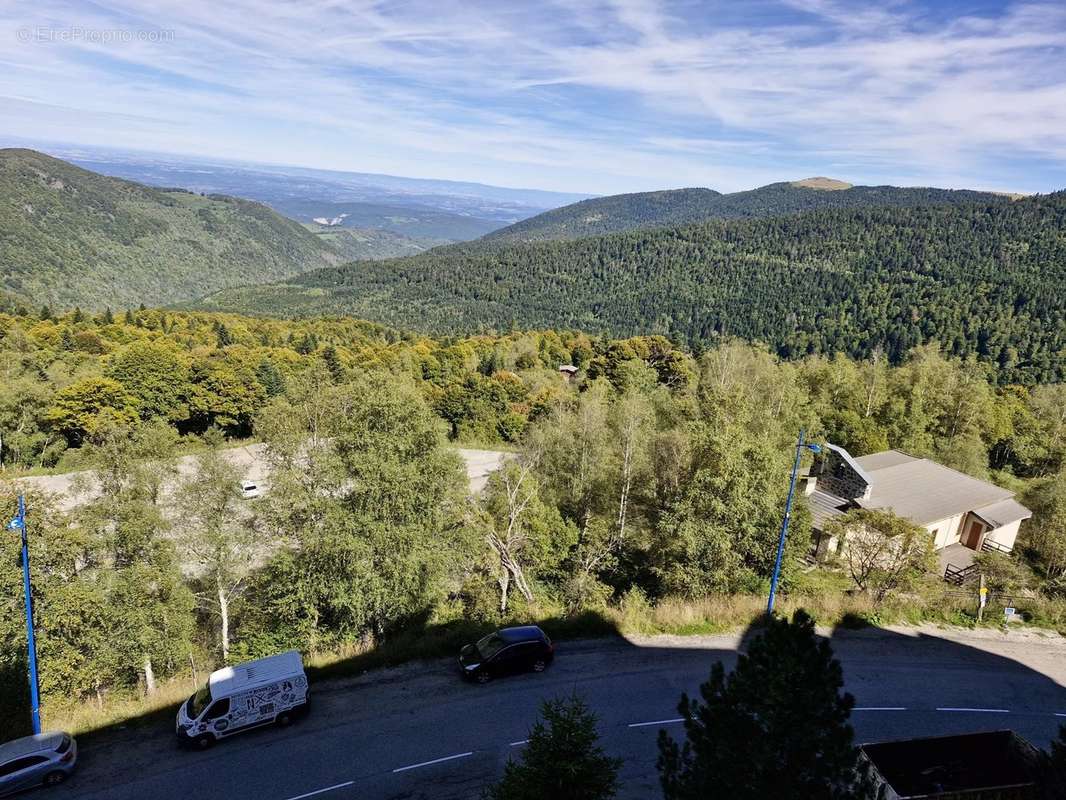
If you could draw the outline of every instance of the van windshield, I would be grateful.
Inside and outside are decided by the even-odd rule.
[[[204,684],[194,695],[189,698],[186,709],[187,716],[191,719],[196,719],[207,707],[211,703],[212,699],[209,685]]]

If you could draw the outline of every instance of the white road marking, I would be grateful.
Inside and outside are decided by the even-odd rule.
[[[859,712],[865,711],[870,712],[904,711],[909,710],[904,707],[855,707],[852,711]]]
[[[973,708],[957,707],[938,707],[935,711],[946,712],[961,712],[984,713],[1010,713],[1010,710],[1006,709]]]
[[[510,743],[511,748],[512,747],[519,746],[527,744],[529,741],[528,739],[526,740],[517,741]]]
[[[1058,713],[1057,711],[1054,715],[1058,717],[1066,717],[1066,713]]]
[[[668,724],[683,722],[683,718],[675,718],[673,719],[665,719],[661,720],[629,724],[628,727],[631,728]]]
[[[347,781],[349,782],[339,784],[289,798],[287,800],[301,800],[332,791],[350,786],[354,784],[354,781]]]
[[[394,769],[393,768],[392,773],[398,773],[418,768],[467,757],[472,756],[472,751],[427,761]]]

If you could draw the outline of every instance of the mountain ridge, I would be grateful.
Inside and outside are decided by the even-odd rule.
[[[231,286],[289,277],[306,270],[342,263],[344,256],[298,223],[280,215],[259,202],[218,195],[203,196],[184,190],[163,190],[95,173],[28,149],[4,149],[0,151],[0,289],[40,305],[97,307],[176,302]]]
[[[551,210],[492,232],[483,237],[487,241],[524,241],[567,240],[628,230],[661,228],[694,223],[704,220],[778,216],[825,208],[869,206],[915,206],[933,203],[1006,202],[1012,198],[994,193],[926,187],[858,186],[831,178],[815,177],[798,181],[772,183],[755,189],[725,194],[709,189],[691,188],[610,196],[592,199]]]
[[[663,334],[697,349],[727,335],[765,342],[782,356],[842,352],[861,359],[882,351],[895,360],[920,343],[937,342],[952,355],[994,362],[1003,381],[1044,382],[1066,379],[1066,192],[1011,201],[1001,198],[977,203],[828,208],[774,217],[706,221],[678,227],[627,231],[579,239],[488,244],[484,241],[437,248],[414,257],[320,269],[283,283],[231,289],[195,301],[193,309],[285,316],[347,315],[430,334],[454,334],[519,327],[572,329],[615,336]]]

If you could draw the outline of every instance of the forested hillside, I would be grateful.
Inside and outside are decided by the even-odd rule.
[[[976,357],[995,366],[998,381],[1032,383],[1063,379],[1066,367],[1066,192],[1052,195],[980,204],[832,209],[774,218],[706,222],[673,229],[638,231],[585,239],[488,247],[484,244],[443,247],[415,257],[319,270],[283,284],[242,288],[213,295],[197,303],[200,308],[282,315],[346,314],[435,334],[506,329],[512,326],[572,328],[615,335],[664,334],[698,349],[726,335],[762,341],[787,358],[839,351],[861,359],[882,351],[895,363],[920,342],[938,342],[950,355]]]
[[[160,190],[93,173],[31,150],[0,150],[0,287],[37,306],[102,308],[127,304],[171,302],[203,295],[204,291],[273,280],[343,261],[341,254],[302,226],[258,203],[224,196],[205,197],[181,190]]]
[[[428,249],[428,245],[394,232],[379,228],[366,228],[333,226],[310,223],[305,226],[324,243],[346,261],[378,259],[415,255]]]
[[[65,509],[52,498],[28,491],[45,718],[51,727],[81,698],[97,713],[126,697],[152,695],[169,678],[187,696],[192,671],[296,646],[311,655],[413,644],[410,653],[441,654],[501,623],[544,618],[572,626],[593,613],[645,630],[676,608],[689,632],[704,608],[726,608],[726,626],[747,621],[729,608],[763,608],[797,428],[861,454],[895,446],[1018,489],[1036,514],[1025,526],[1025,551],[1036,574],[1021,562],[989,567],[990,581],[1009,580],[1021,613],[1050,625],[1066,625],[1066,557],[1066,430],[1064,386],[996,387],[988,365],[946,358],[934,347],[917,348],[896,368],[881,359],[810,358],[784,362],[762,348],[728,341],[696,358],[659,336],[615,340],[569,331],[537,331],[454,339],[416,337],[352,319],[288,321],[132,309],[117,315],[0,314],[0,512],[11,514],[20,485],[1,480],[28,467],[91,467],[81,505]],[[959,605],[936,575],[875,600],[862,591],[845,597],[848,576],[812,577],[801,567],[811,523],[802,503],[794,516],[780,602],[800,602],[817,613],[830,602],[883,624],[891,615],[957,615]],[[0,570],[0,737],[15,735],[28,717],[20,706],[26,671],[18,568]],[[507,443],[517,452],[476,499],[465,494],[466,477],[448,442]],[[224,435],[263,441],[271,473],[266,495],[251,503],[240,496],[241,473],[220,454]],[[176,474],[169,457],[182,451],[198,455],[192,472]],[[17,565],[18,537],[0,537],[0,557]],[[573,381],[559,376],[560,362],[580,367]]]
[[[946,203],[955,204],[979,202],[994,203],[1009,202],[1008,198],[984,192],[886,186],[854,186],[824,179],[809,179],[805,181],[775,183],[754,190],[725,194],[708,189],[693,188],[619,195],[591,199],[546,212],[488,234],[484,239],[494,241],[533,241],[582,238],[588,236],[645,228],[674,226],[714,219],[731,219],[777,216],[818,209],[875,206],[912,206]]]
[[[637,228],[676,225],[711,218],[723,194],[707,188],[685,188],[681,189],[615,195],[591,199],[551,210],[487,234],[484,239],[490,241],[533,241],[553,239],[574,239]]]
[[[392,205],[385,203],[355,202],[333,202],[287,198],[273,200],[272,207],[289,217],[307,223],[316,218],[337,219],[337,227],[366,229],[374,229],[399,236],[426,247],[458,241],[473,240],[505,225],[504,221],[482,218],[412,203],[407,205]]]

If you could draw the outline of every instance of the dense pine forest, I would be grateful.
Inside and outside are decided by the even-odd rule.
[[[1062,380],[1066,369],[1066,192],[1009,202],[911,207],[860,207],[809,212],[800,215],[736,221],[710,221],[679,228],[630,232],[578,240],[490,247],[483,243],[440,248],[416,257],[318,270],[283,284],[229,290],[206,298],[199,307],[279,315],[350,314],[388,324],[440,334],[523,328],[574,328],[614,336],[661,334],[698,352],[729,336],[764,342],[785,358],[840,352],[861,360],[880,354],[899,364],[914,346],[935,342],[951,357],[973,357],[994,367],[996,382],[1029,384]]]
[[[724,194],[710,189],[694,188],[616,195],[583,201],[546,212],[488,234],[485,240],[522,242],[578,238],[637,229],[677,226],[714,219],[737,219],[788,215],[812,210],[874,206],[917,206],[933,204],[994,203],[1009,202],[1006,197],[976,191],[884,186],[857,186],[817,178],[791,183],[781,182],[747,191]]]
[[[691,630],[694,608],[729,609],[728,626],[763,604],[797,430],[844,445],[856,455],[895,446],[1010,487],[1034,510],[1016,558],[988,561],[990,585],[1016,594],[1021,612],[1041,624],[1066,627],[1066,396],[1063,385],[1005,385],[988,362],[950,357],[933,344],[912,349],[891,366],[883,355],[863,360],[815,355],[785,361],[765,348],[725,339],[698,356],[657,336],[617,339],[551,330],[456,338],[431,338],[345,318],[287,321],[151,309],[59,314],[46,310],[0,315],[0,433],[4,466],[0,508],[11,510],[16,492],[28,492],[46,720],[158,693],[168,680],[218,664],[295,646],[310,654],[352,653],[445,653],[480,630],[510,620],[542,619],[552,632],[596,614],[637,630],[658,630],[674,608]],[[799,507],[786,563],[783,602],[801,602],[831,623],[842,607],[876,620],[962,614],[935,574],[913,573],[907,582],[850,595],[846,573],[808,571],[809,516]],[[18,568],[0,570],[0,693],[5,731],[23,723],[24,645]],[[240,471],[225,457],[227,445],[262,441],[271,473],[268,495],[249,503],[239,492]],[[508,447],[513,454],[478,497],[469,495],[455,443]],[[9,480],[42,468],[85,469],[74,506]],[[17,565],[17,537],[6,537],[3,563]],[[173,457],[192,453],[194,468],[178,473]],[[563,362],[579,367],[573,380],[558,374]]]

